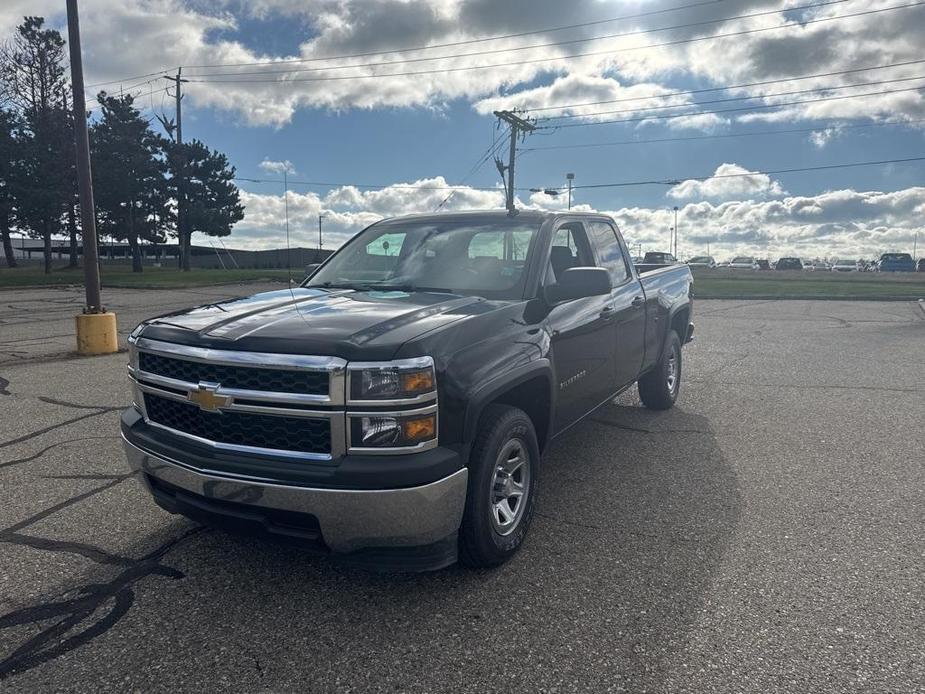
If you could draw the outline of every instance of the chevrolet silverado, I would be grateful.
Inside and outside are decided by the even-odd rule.
[[[292,539],[304,547],[364,566],[432,571],[459,560],[470,566],[496,566],[511,557],[524,542],[535,508],[541,456],[554,438],[636,383],[644,406],[669,409],[678,397],[682,371],[682,346],[693,338],[691,274],[687,265],[671,265],[638,273],[614,220],[604,215],[523,211],[517,214],[482,212],[415,216],[378,221],[352,238],[297,287],[215,303],[145,321],[129,337],[129,367],[134,404],[122,414],[121,430],[129,463],[160,507],[204,522]]]

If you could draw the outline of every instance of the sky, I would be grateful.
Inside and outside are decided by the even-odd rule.
[[[492,111],[517,108],[538,127],[517,144],[516,184],[519,207],[563,209],[568,196],[529,192],[531,188],[564,190],[566,173],[574,173],[573,208],[613,214],[628,241],[642,250],[667,250],[676,207],[681,257],[709,252],[720,260],[735,255],[870,258],[891,250],[911,252],[917,231],[919,255],[925,255],[925,161],[895,161],[925,157],[925,0],[556,0],[79,0],[89,109],[99,90],[131,92],[148,117],[174,111],[162,74],[184,69],[183,138],[197,138],[228,154],[240,179],[245,215],[225,244],[243,249],[286,246],[283,171],[289,181],[290,245],[316,246],[319,213],[326,248],[335,248],[361,228],[383,217],[432,211],[503,207],[504,194],[492,154],[507,160],[507,138]],[[53,27],[66,27],[61,0],[4,0],[0,5],[0,36],[8,36],[26,13],[44,16]]]

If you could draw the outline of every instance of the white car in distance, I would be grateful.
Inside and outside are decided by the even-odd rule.
[[[741,257],[736,257],[729,263],[728,267],[731,269],[738,269],[757,270],[759,266],[754,257],[739,256]]]

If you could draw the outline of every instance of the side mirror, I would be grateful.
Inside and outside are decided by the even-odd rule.
[[[550,306],[576,299],[600,295],[609,294],[612,288],[609,274],[606,269],[594,267],[577,267],[567,269],[558,280],[556,284],[544,288],[544,298]]]
[[[310,277],[320,266],[320,263],[306,264],[305,270],[306,278]]]

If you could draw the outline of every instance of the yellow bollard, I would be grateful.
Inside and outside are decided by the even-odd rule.
[[[75,316],[78,353],[82,355],[97,355],[114,353],[118,351],[118,341],[116,315],[110,312],[95,314],[83,314]]]

